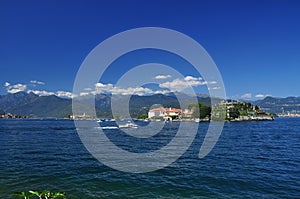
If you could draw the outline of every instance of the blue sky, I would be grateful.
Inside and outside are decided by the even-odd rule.
[[[64,96],[70,96],[76,74],[81,64],[90,51],[101,42],[113,35],[129,29],[143,27],[162,27],[176,30],[190,36],[202,45],[214,60],[223,78],[228,98],[260,99],[268,94],[276,97],[299,96],[300,75],[300,24],[300,1],[273,1],[269,0],[255,1],[200,1],[70,1],[7,1],[0,1],[0,94],[6,94],[7,90],[14,92],[21,88],[26,91],[32,90]],[[105,84],[114,83],[114,78],[119,71],[117,65],[106,77]],[[190,71],[183,71],[185,76],[199,77]],[[146,56],[139,56],[140,63],[149,61]],[[155,61],[164,61],[163,56],[157,56],[161,58]],[[119,65],[130,65],[128,61]],[[202,85],[200,80],[198,85]]]

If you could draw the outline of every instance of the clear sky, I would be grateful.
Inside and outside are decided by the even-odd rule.
[[[11,93],[18,90],[34,90],[42,92],[58,94],[57,91],[61,91],[61,96],[69,94],[63,92],[71,92],[76,74],[82,62],[91,50],[101,42],[111,36],[118,33],[129,29],[143,27],[162,27],[176,30],[190,36],[202,45],[214,60],[223,78],[228,98],[260,99],[268,94],[276,97],[299,96],[300,74],[300,1],[281,0],[233,1],[228,0],[216,1],[205,0],[185,1],[116,1],[112,0],[104,1],[70,1],[31,1],[1,0],[0,5],[0,94],[6,94],[8,89]],[[186,75],[196,76],[187,71]],[[108,78],[105,83],[111,83]],[[140,62],[147,62],[146,58]],[[119,67],[115,67],[116,73]]]

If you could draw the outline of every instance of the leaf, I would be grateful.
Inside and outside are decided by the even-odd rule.
[[[33,194],[31,195],[35,195],[39,197],[40,197],[40,194],[36,191],[31,191],[30,189],[29,193]]]

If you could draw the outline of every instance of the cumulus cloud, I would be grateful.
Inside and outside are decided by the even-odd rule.
[[[217,82],[213,81],[211,82],[203,81],[203,78],[199,77],[186,76],[184,79],[180,79],[178,78],[172,81],[166,82],[160,84],[158,85],[162,88],[167,88],[174,92],[180,92],[184,90],[189,87],[194,86],[198,86],[210,84],[214,84]]]
[[[158,90],[153,92],[155,93],[153,94],[164,94],[162,95],[170,93],[170,90]]]
[[[45,83],[40,81],[35,80],[31,80],[30,83],[34,84],[45,85]]]
[[[254,96],[256,97],[254,98],[264,98],[268,96],[272,96],[269,94],[258,94]]]
[[[36,84],[43,85],[46,83],[34,80],[32,80],[30,81],[31,85],[29,83],[28,85],[19,83],[14,85],[8,82],[5,82],[4,85],[5,86],[8,93],[15,93],[23,91],[25,91],[28,93],[33,93],[40,96],[44,96],[55,95],[59,97],[63,97],[70,98],[76,97],[77,96],[72,93],[67,91],[60,91],[54,92],[43,90],[37,90],[29,89],[28,86],[35,87],[35,83]],[[34,85],[32,85],[33,83]]]
[[[186,81],[199,81],[204,80],[200,77],[196,78],[198,77],[187,76],[183,79]]]
[[[79,96],[87,96],[93,93],[87,92],[80,92]]]
[[[4,86],[5,86],[8,93],[15,93],[19,92],[24,91],[28,88],[27,87],[25,84],[20,84],[20,83],[13,85],[12,86],[9,82],[5,82]]]
[[[33,93],[40,96],[44,96],[55,95],[55,93],[53,92],[51,92],[43,90],[28,90],[27,93]]]
[[[208,88],[208,90],[220,90],[222,88],[220,87],[211,87],[213,88]]]
[[[77,96],[72,93],[67,91],[57,91],[55,94],[56,96],[60,97],[73,98]]]
[[[209,84],[217,84],[217,81],[211,81],[209,82],[207,83]]]
[[[210,84],[214,84],[218,83],[214,81],[208,82],[205,81],[200,77],[187,76],[183,78],[179,78],[159,84],[160,89],[151,90],[151,88],[139,87],[130,87],[124,88],[108,83],[109,84],[100,83],[96,83],[94,88],[84,88],[81,93],[75,94],[71,92],[65,91],[52,91],[40,90],[29,88],[38,85],[44,85],[45,83],[40,81],[34,80],[29,81],[32,83],[27,85],[23,84],[19,84],[11,85],[8,81],[4,84],[6,88],[8,93],[14,93],[22,91],[27,91],[27,93],[33,93],[40,96],[44,96],[55,95],[59,97],[73,98],[78,96],[82,96],[93,95],[104,93],[109,93],[117,95],[138,95],[161,94],[166,94],[172,92],[179,92],[184,90],[189,87],[194,86],[198,86]],[[171,78],[171,75],[158,75],[154,78],[163,80],[164,79]],[[213,87],[212,90],[221,89],[218,87]]]
[[[132,95],[134,94],[139,95],[152,94],[153,92],[151,89],[147,88],[140,87],[136,87],[122,88],[114,86],[111,84],[106,84],[98,83],[96,84],[95,85],[95,94],[106,93],[110,93],[118,95],[118,94],[123,95]],[[83,93],[84,96],[87,93]]]
[[[243,98],[248,98],[246,99],[252,98],[252,94],[251,93],[247,93],[241,96]]]
[[[171,78],[171,75],[158,75],[153,78],[155,79],[164,79]]]
[[[73,93],[66,91],[60,91],[54,92],[42,90],[28,90],[27,93],[33,93],[40,96],[47,96],[54,95],[60,97],[72,98],[76,96],[76,95],[73,94]]]

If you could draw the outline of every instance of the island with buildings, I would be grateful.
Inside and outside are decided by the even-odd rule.
[[[217,105],[213,107],[207,106],[201,103],[195,104],[190,104],[187,109],[170,108],[165,108],[161,106],[150,109],[148,113],[148,119],[153,120],[182,121],[182,120],[193,121],[203,121],[218,120],[218,118],[222,118],[222,120],[229,121],[270,121],[274,120],[275,115],[262,111],[257,105],[255,106],[250,103],[246,102],[242,102],[234,101],[228,100],[230,101],[223,101]]]

